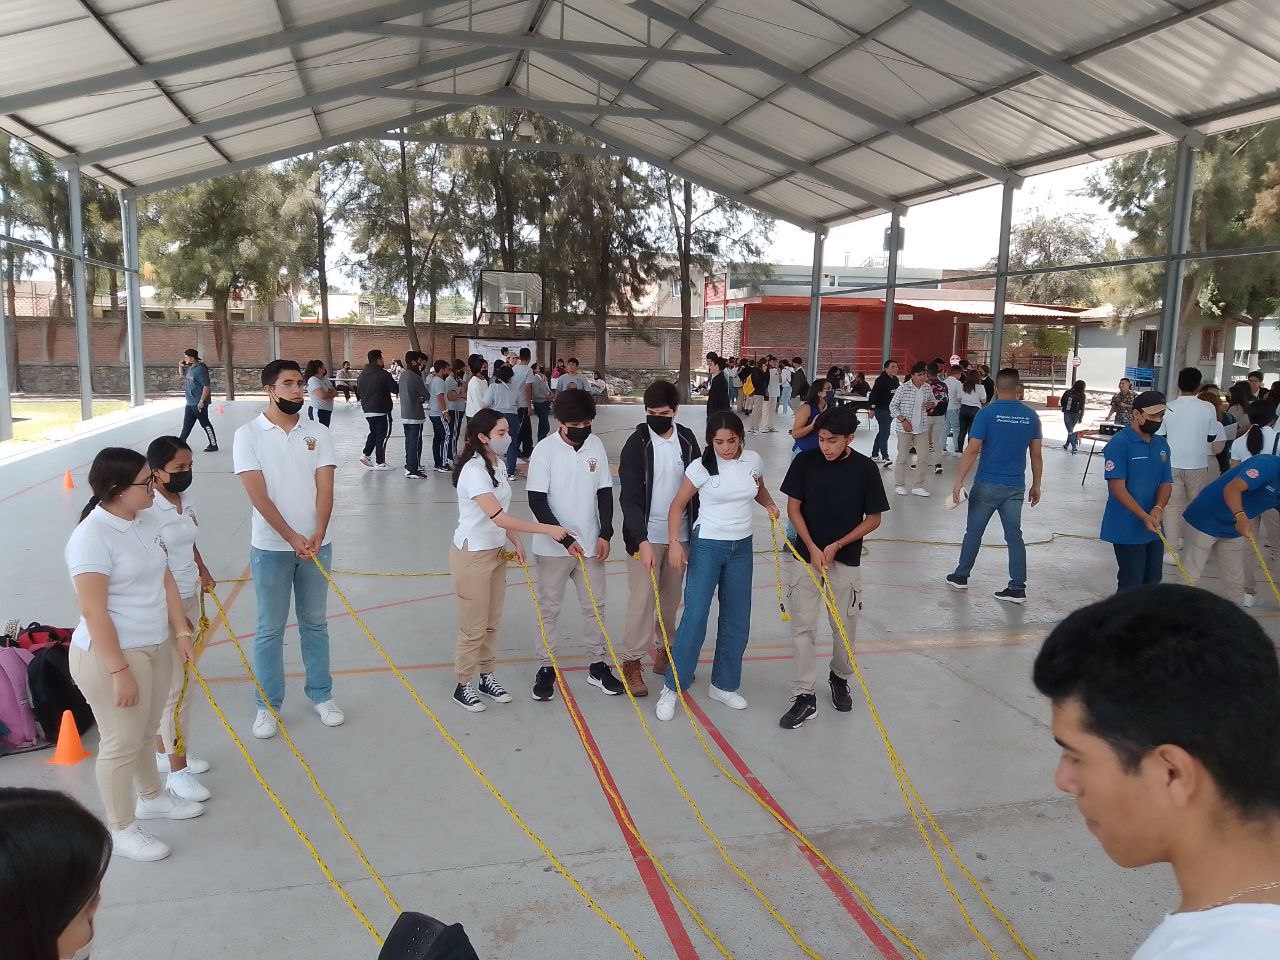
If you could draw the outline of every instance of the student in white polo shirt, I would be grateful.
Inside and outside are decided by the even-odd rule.
[[[193,454],[187,443],[174,436],[164,436],[150,442],[146,456],[155,478],[153,504],[145,513],[160,525],[169,567],[183,602],[186,619],[195,625],[199,620],[199,600],[201,593],[212,589],[216,584],[196,545],[199,521],[196,509],[187,493],[193,479]],[[183,686],[185,675],[182,660],[174,658],[172,677],[156,740],[157,769],[168,774],[166,787],[184,799],[200,802],[210,799],[210,792],[196,777],[210,768],[208,763],[185,752],[190,740],[190,708],[196,692],[194,681],[189,682],[184,696]],[[178,732],[182,732],[183,746],[179,751]]]
[[[1165,536],[1172,547],[1178,548],[1183,527],[1182,515],[1187,506],[1213,478],[1208,470],[1210,454],[1219,453],[1225,444],[1225,436],[1215,405],[1197,398],[1202,379],[1202,371],[1192,366],[1179,371],[1177,382],[1179,396],[1168,403],[1163,422],[1158,433],[1168,439],[1173,473],[1173,488],[1164,518]],[[1165,562],[1173,563],[1172,554]]]
[[[70,674],[92,709],[100,736],[95,772],[115,855],[138,861],[156,861],[168,856],[171,849],[140,826],[139,819],[189,819],[203,814],[203,806],[172,794],[160,781],[153,754],[153,740],[170,686],[173,656],[192,660],[193,630],[185,615],[177,586],[168,568],[160,526],[146,511],[152,504],[154,476],[143,455],[127,448],[112,447],[99,452],[88,472],[93,494],[67,544],[64,558],[79,600],[81,618],[73,634],[69,658]]]
[[[261,378],[269,399],[266,411],[236,431],[233,448],[234,471],[239,475],[252,504],[251,566],[258,613],[254,652],[255,673],[277,713],[285,697],[283,636],[292,596],[295,600],[302,658],[306,673],[305,693],[325,726],[339,726],[346,718],[333,699],[326,614],[328,583],[311,558],[331,570],[332,550],[328,528],[332,511],[336,460],[330,431],[317,423],[299,421],[304,394],[302,373],[296,361],[276,359],[265,366]],[[260,698],[253,728],[254,736],[266,740],[276,735],[277,723]]]
[[[527,491],[530,508],[540,523],[563,527],[574,534],[558,542],[543,534],[535,535],[532,547],[537,560],[538,592],[547,642],[553,653],[557,652],[558,620],[565,590],[570,579],[576,586],[582,618],[584,641],[591,656],[588,682],[612,697],[624,692],[623,685],[607,665],[605,639],[595,616],[579,558],[586,555],[586,570],[602,615],[606,596],[605,563],[609,558],[613,516],[612,480],[607,453],[602,442],[590,432],[597,408],[589,392],[573,388],[560,391],[553,406],[559,429],[536,445],[529,462]],[[542,631],[535,629],[534,648],[542,664],[534,680],[533,699],[546,702],[554,698],[555,674],[549,654],[542,646]]]

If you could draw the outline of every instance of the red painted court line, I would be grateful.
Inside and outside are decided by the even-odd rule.
[[[600,766],[593,769],[626,842],[638,872],[670,941],[678,960],[699,960],[697,953],[663,882],[655,867],[638,842],[634,833],[625,825],[630,813],[587,723],[566,683],[557,683],[569,710],[576,715],[581,724],[581,741],[584,748]],[[617,797],[617,803],[609,793],[610,788]]]
[[[843,882],[804,846],[799,848],[815,871],[862,930],[872,944],[886,960],[902,960],[902,955]],[[794,822],[769,792],[693,698],[687,697],[686,701],[691,711],[729,760],[731,764],[767,805],[794,828]]]

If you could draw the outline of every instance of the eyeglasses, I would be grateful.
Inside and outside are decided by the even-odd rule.
[[[131,486],[136,486],[153,487],[157,481],[153,472],[145,481],[136,481],[131,484]]]

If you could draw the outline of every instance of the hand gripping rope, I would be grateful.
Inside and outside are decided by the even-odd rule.
[[[556,856],[545,843],[527,824],[493,783],[480,769],[427,704],[364,622],[318,558],[312,555],[311,559],[352,618],[360,627],[372,645],[421,710],[434,725],[440,734],[500,804],[508,815],[549,860],[554,867],[570,884],[588,906],[617,933],[637,960],[645,960],[644,955],[634,941],[610,914],[593,899],[580,882]]]
[[[999,955],[974,922],[954,886],[921,818],[921,813],[954,862],[992,914],[1004,927],[1019,950],[1030,960],[1037,960],[1009,921],[992,902],[981,885],[965,865],[912,782],[879,714],[866,679],[858,663],[832,588],[824,572],[820,581],[811,565],[803,560],[790,541],[786,540],[787,547],[798,562],[802,564],[823,598],[829,614],[835,623],[874,723],[880,736],[901,794],[920,835],[931,855],[937,872],[966,925],[993,960],[999,960]]]
[[[1275,581],[1254,534],[1251,532],[1246,536],[1253,549],[1258,561],[1276,600],[1280,605],[1280,590]],[[1174,559],[1175,563],[1185,582],[1189,585],[1194,586],[1192,579],[1172,546],[1165,537],[1162,530],[1157,530],[1157,534],[1169,555]]]
[[[715,845],[725,863],[743,880],[771,915],[805,954],[813,960],[824,960],[806,942],[780,913],[756,883],[737,865],[718,836],[707,822],[697,804],[690,795],[663,752],[628,686],[623,682],[624,689],[651,746],[681,795],[695,815],[702,828]],[[578,560],[596,619],[606,643],[615,668],[622,673],[622,667],[605,625],[587,570],[585,556],[579,556]]]
[[[601,784],[612,802],[615,809],[622,818],[626,829],[636,841],[655,868],[666,885],[687,909],[697,925],[726,960],[733,960],[733,956],[709,927],[700,914],[670,876],[665,867],[640,833],[618,795],[613,788],[603,770],[595,752],[587,748],[588,739],[578,708],[566,697],[562,697],[579,737]],[[529,590],[538,624],[543,646],[549,657],[559,683],[563,686],[564,678],[554,653],[549,644],[541,608],[527,563],[519,563]],[[509,561],[515,557],[514,553],[503,553]]]

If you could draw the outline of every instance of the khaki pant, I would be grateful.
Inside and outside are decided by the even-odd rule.
[[[183,692],[184,668],[183,659],[175,654],[169,691],[164,703],[160,721],[159,734],[163,741],[165,751],[171,755],[177,754],[176,742],[178,729],[182,731],[185,747],[190,735],[189,718],[191,704],[196,698],[199,689],[193,675],[188,679],[185,693]],[[183,600],[184,611],[189,621],[198,628],[199,618],[199,593]]]
[[[548,644],[552,653],[559,654],[559,633],[558,622],[565,591],[570,579],[575,583],[583,624],[582,631],[583,641],[590,655],[591,662],[606,661],[606,647],[603,634],[594,613],[590,595],[577,557],[554,557],[538,556],[536,560],[537,572],[537,592]],[[589,558],[586,562],[587,573],[603,618],[606,598],[606,571],[603,562]],[[551,659],[543,645],[541,632],[535,622],[534,637],[535,654],[544,666],[551,666]]]
[[[496,655],[497,633],[501,621],[505,596],[507,560],[502,557],[503,547],[474,551],[458,548],[450,542],[449,559],[453,582],[458,602],[459,627],[455,647],[455,676],[458,684],[467,684],[475,679],[477,670],[481,673],[493,673]]]
[[[154,755],[154,738],[172,679],[173,644],[167,643],[125,650],[123,654],[138,688],[138,704],[124,709],[116,706],[113,680],[94,647],[85,652],[73,645],[70,650],[70,669],[73,679],[93,711],[99,729],[100,741],[95,771],[109,829],[122,830],[134,823],[136,794],[151,800],[163,790]]]
[[[1192,528],[1184,524],[1182,516],[1185,509],[1210,481],[1208,467],[1196,469],[1172,469],[1173,478],[1172,491],[1164,516],[1164,528],[1166,539],[1176,549],[1179,543],[1179,539],[1188,537]]]
[[[1239,597],[1244,591],[1246,550],[1252,556],[1252,548],[1244,538],[1216,539],[1187,524],[1184,534],[1184,545],[1180,557],[1193,585],[1199,583],[1210,557],[1216,555],[1219,566],[1219,575],[1223,583],[1225,593],[1229,596]]]
[[[649,573],[638,560],[627,560],[628,583],[628,599],[623,659],[628,660],[640,660],[646,653],[664,649],[657,614],[652,582]],[[676,613],[681,599],[684,571],[671,568],[666,562],[668,545],[649,543],[655,557],[655,568],[653,572],[657,579],[663,621],[669,643],[675,644]]]
[[[932,469],[941,462],[945,454],[945,437],[944,430],[946,419],[945,415],[941,416],[931,416],[926,418],[925,431],[928,439],[927,449],[921,452],[922,458],[918,469]],[[923,461],[925,456],[928,460],[927,466]]]
[[[917,472],[912,485],[921,488],[925,487],[931,460],[928,445],[928,431],[912,434],[901,432],[896,432],[897,446],[894,462],[894,474],[895,486],[906,486],[906,474],[909,467],[910,450],[913,445],[917,452]]]
[[[1274,578],[1280,575],[1277,569],[1277,560],[1280,555],[1280,511],[1268,510],[1253,521],[1255,538],[1259,548]],[[1258,582],[1264,584],[1264,592],[1269,593],[1270,589],[1265,573],[1263,573],[1252,545],[1247,540],[1243,542],[1244,564],[1243,592],[1256,595]]]
[[[832,636],[830,671],[847,681],[855,675],[837,626],[806,566],[793,559],[789,566],[788,590],[786,608],[791,617],[792,648],[795,679],[792,688],[793,695],[814,694],[817,677],[817,661],[819,656],[825,657],[826,646],[818,642],[818,629],[821,613],[826,610]],[[836,562],[828,568],[827,576],[834,595],[836,606],[844,623],[851,647],[855,641],[857,621],[861,608],[861,569]]]
[[[773,428],[774,413],[777,401],[766,396],[752,398],[756,401],[752,410],[751,429],[761,432],[769,430]]]

